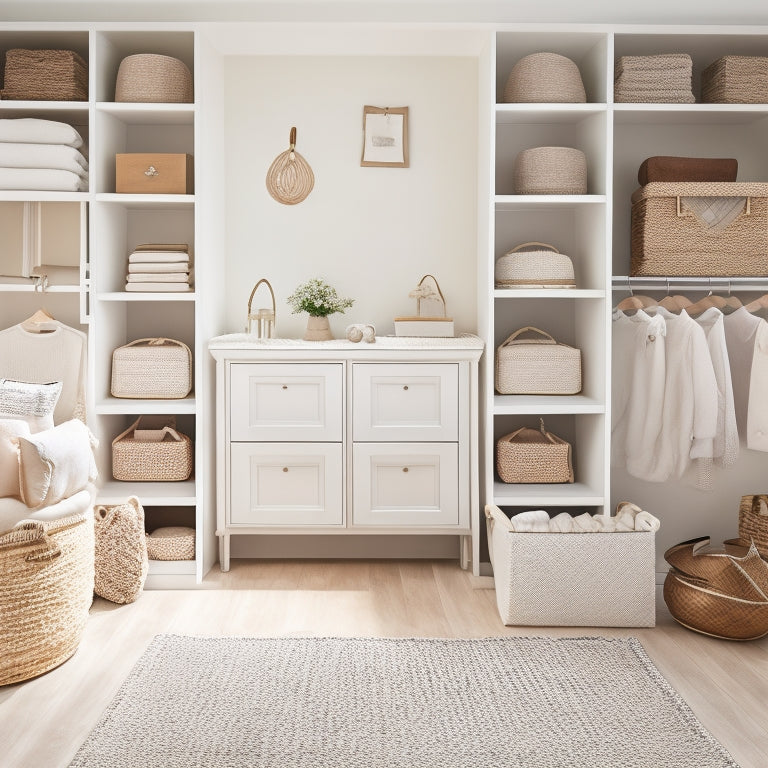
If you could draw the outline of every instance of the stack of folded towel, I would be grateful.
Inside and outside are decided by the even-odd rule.
[[[646,56],[621,56],[616,66],[614,81],[614,102],[635,103],[695,103],[695,98],[692,92],[692,58],[687,54],[678,53]]]
[[[0,119],[0,190],[88,191],[88,163],[81,150],[84,144],[82,137],[74,127],[65,123],[34,118],[17,118],[13,119]]]
[[[192,290],[193,276],[189,254],[188,244],[139,244],[129,256],[126,291],[137,292],[186,292]]]
[[[510,524],[514,532],[555,533],[603,533],[641,531],[657,531],[661,525],[659,519],[631,503],[622,503],[619,507],[615,516],[582,514],[577,516],[572,516],[565,511],[551,518],[545,510],[535,510],[523,512],[511,517]]]

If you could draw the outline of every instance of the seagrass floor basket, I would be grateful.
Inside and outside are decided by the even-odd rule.
[[[91,513],[90,509],[82,513],[52,521],[24,521],[0,536],[0,646],[0,686],[17,683],[47,672],[65,661],[77,650],[86,624],[94,590],[94,530]]]

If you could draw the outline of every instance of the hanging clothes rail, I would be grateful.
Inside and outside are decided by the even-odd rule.
[[[768,292],[768,278],[758,277],[735,277],[731,278],[713,277],[644,277],[613,276],[612,281],[613,290],[633,291],[637,290],[674,292],[687,291],[705,291],[731,292],[735,291],[748,292]]]

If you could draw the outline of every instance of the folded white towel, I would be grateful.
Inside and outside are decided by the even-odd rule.
[[[158,273],[156,274],[168,273],[189,272],[189,261],[175,261],[177,262],[159,263],[150,262],[146,263],[129,263],[128,270],[129,273]]]
[[[551,532],[560,533],[571,533],[573,530],[573,519],[571,515],[563,511],[551,519],[549,526]]]
[[[587,513],[584,513],[573,518],[573,533],[581,533],[600,532],[600,525],[594,520],[593,516]]]
[[[602,514],[597,514],[593,516],[593,522],[600,533],[611,533],[616,531],[615,519],[610,516]]]
[[[550,518],[546,511],[542,510],[532,510],[519,513],[511,517],[510,522],[515,532],[549,532],[550,528]]]
[[[129,273],[127,280],[130,283],[153,282],[182,283],[190,282],[190,275],[186,272],[180,272],[178,273],[165,273],[161,274],[145,273]]]
[[[640,531],[657,531],[660,527],[660,520],[648,512],[640,510],[635,517],[635,530]]]
[[[188,283],[157,283],[127,283],[125,290],[131,292],[187,292],[193,289]]]
[[[72,126],[66,123],[36,118],[6,118],[0,120],[0,142],[32,143],[37,144],[63,144],[77,149],[83,146],[83,139],[79,132]]]
[[[632,505],[625,505],[619,510],[614,518],[615,522],[615,530],[618,532],[627,532],[635,530],[635,517],[637,509]]]
[[[40,168],[66,170],[87,178],[88,168],[88,162],[80,151],[70,146],[59,144],[43,144],[0,142],[0,167],[15,168]]]
[[[164,263],[188,260],[189,256],[187,251],[134,251],[129,256],[129,263]]]
[[[67,191],[77,192],[82,191],[87,191],[88,185],[87,179],[66,170],[35,168],[8,168],[0,167],[0,189],[6,190]]]

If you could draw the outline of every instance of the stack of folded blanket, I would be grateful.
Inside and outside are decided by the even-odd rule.
[[[84,143],[82,137],[74,127],[65,123],[34,118],[17,118],[13,119],[0,119],[0,190],[88,191],[88,163],[81,151]]]
[[[188,244],[139,244],[129,256],[126,291],[137,292],[186,292],[192,290],[193,276],[189,254]]]
[[[614,102],[635,103],[695,103],[695,98],[692,92],[692,58],[687,54],[678,53],[646,56],[621,56],[617,62],[614,79]]]

